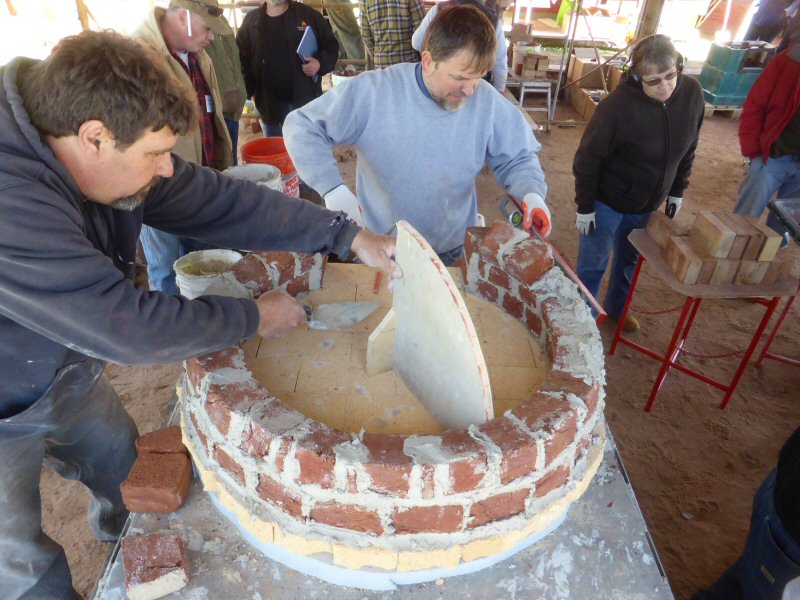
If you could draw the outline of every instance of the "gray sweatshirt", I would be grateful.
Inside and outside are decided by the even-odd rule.
[[[476,225],[477,201],[474,179],[485,163],[500,182],[519,198],[532,191],[545,198],[547,189],[537,155],[540,146],[517,108],[483,80],[458,112],[445,111],[433,101],[416,73],[417,65],[405,63],[359,75],[288,115],[283,130],[287,147],[301,178],[323,195],[343,183],[331,150],[334,144],[353,144],[358,156],[356,187],[365,227],[380,233],[392,233],[398,220],[406,220],[420,232],[439,254],[463,245],[466,227]]]
[[[65,362],[88,357],[125,364],[147,364],[176,361],[228,347],[256,333],[259,311],[252,300],[208,296],[193,300],[135,289],[132,280],[136,241],[143,222],[168,232],[232,248],[335,252],[346,256],[357,230],[343,216],[247,182],[228,178],[210,169],[192,165],[173,155],[175,174],[155,184],[141,207],[129,213],[87,200],[29,120],[17,87],[18,74],[33,62],[29,59],[15,59],[0,70],[0,419],[17,414],[34,403],[43,394]]]

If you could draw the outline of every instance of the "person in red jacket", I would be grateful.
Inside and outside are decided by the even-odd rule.
[[[777,194],[778,198],[800,198],[800,44],[774,57],[753,85],[744,103],[739,129],[740,147],[746,162],[749,160],[739,192],[735,213],[760,217],[772,197]],[[770,214],[766,222],[779,233],[785,234],[785,229],[776,217]]]

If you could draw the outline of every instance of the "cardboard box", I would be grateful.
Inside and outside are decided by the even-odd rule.
[[[592,49],[576,48],[575,53],[571,56],[567,74],[567,82],[578,81],[573,85],[585,88],[597,88],[599,89],[603,87],[603,73],[606,77],[606,85],[608,86],[609,77],[611,66],[607,64],[602,65],[602,71]]]
[[[524,80],[542,80],[547,78],[547,72],[549,65],[549,56],[545,54],[526,53],[520,67],[520,77]]]

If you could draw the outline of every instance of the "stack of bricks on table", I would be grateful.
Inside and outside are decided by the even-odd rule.
[[[781,279],[786,271],[784,261],[775,258],[783,238],[757,218],[724,212],[700,211],[691,227],[687,230],[657,210],[651,214],[647,227],[648,234],[662,249],[662,256],[678,280],[687,285],[706,284],[770,285]]]
[[[558,519],[585,490],[601,460],[604,441],[604,375],[602,346],[597,328],[576,287],[554,264],[549,246],[500,221],[489,228],[471,228],[466,236],[464,274],[467,291],[503,308],[511,316],[527,325],[534,339],[546,349],[553,365],[542,387],[503,416],[464,430],[449,430],[437,435],[403,435],[335,430],[296,411],[268,392],[269,382],[257,382],[245,364],[243,351],[238,346],[186,362],[181,403],[182,433],[204,485],[238,520],[240,525],[264,543],[277,543],[298,554],[326,553],[336,565],[354,569],[370,567],[401,571],[446,567],[503,552]],[[277,260],[266,255],[251,255],[246,269],[240,260],[238,276],[258,295],[304,275],[296,272],[282,284],[269,273]],[[286,268],[310,269],[320,261],[304,254],[283,257]],[[305,277],[305,290],[321,287],[321,277]]]

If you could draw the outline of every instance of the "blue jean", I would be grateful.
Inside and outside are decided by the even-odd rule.
[[[752,158],[749,167],[746,171],[739,189],[737,205],[734,211],[736,214],[753,216],[757,218],[762,215],[772,197],[776,195],[778,199],[800,198],[800,157],[788,155],[776,158],[770,158],[765,165],[762,157]],[[774,230],[782,235],[787,231],[777,217],[770,212],[767,219],[767,224]]]
[[[262,128],[265,137],[283,137],[282,130],[283,123],[287,115],[296,108],[292,102],[281,102],[275,101],[270,106],[270,110],[269,121],[260,120]]]
[[[438,255],[443,264],[448,267],[453,265],[464,253],[464,247],[465,246],[461,245]]]
[[[577,274],[592,296],[597,297],[601,282],[608,264],[609,257],[613,247],[614,256],[604,308],[611,318],[619,318],[629,291],[634,269],[640,255],[627,239],[632,230],[645,227],[651,213],[639,214],[631,214],[618,212],[602,202],[595,201],[595,230],[588,236],[580,235]]]
[[[238,120],[225,118],[225,120],[231,141],[232,145],[232,163],[235,167],[238,163],[237,157],[238,153],[238,142],[239,122]]]
[[[147,262],[149,286],[151,291],[158,291],[172,295],[178,295],[179,291],[177,285],[173,265],[176,260],[189,252],[208,249],[210,245],[188,238],[184,238],[147,226],[143,224],[140,237]]]
[[[744,551],[737,561],[709,589],[695,594],[692,600],[781,600],[786,584],[800,576],[800,545],[787,532],[775,510],[774,499],[775,469],[767,477],[755,495],[749,533]]]

